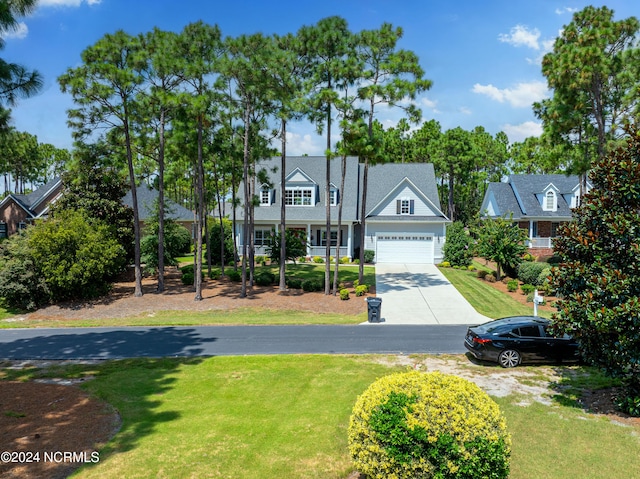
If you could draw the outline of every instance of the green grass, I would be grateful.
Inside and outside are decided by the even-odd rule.
[[[344,479],[353,471],[347,449],[347,430],[350,413],[357,396],[378,377],[399,369],[383,366],[380,356],[301,356],[216,357],[205,359],[144,359],[112,361],[91,365],[56,366],[49,370],[29,369],[0,369],[1,379],[24,380],[40,377],[96,377],[83,383],[84,388],[107,401],[118,410],[122,419],[122,429],[100,452],[100,462],[78,471],[73,478],[154,478],[159,477],[260,478],[324,478]],[[609,479],[635,478],[640,468],[640,427],[622,427],[602,417],[591,415],[565,401],[556,401],[549,406],[538,403],[523,407],[519,395],[496,399],[505,415],[513,443],[510,479],[599,479],[605,475]],[[557,389],[608,386],[592,369],[573,366],[554,368],[563,378]],[[589,381],[591,373],[598,377]]]
[[[263,325],[340,324],[357,324],[367,321],[367,313],[356,315],[346,315],[334,313],[311,313],[304,311],[273,310],[257,308],[242,308],[231,310],[188,311],[179,310],[161,311],[132,317],[100,319],[64,319],[58,320],[48,319],[44,320],[34,319],[17,321],[13,320],[0,320],[0,329],[35,327],[106,327],[129,326],[184,326],[207,325]]]
[[[445,276],[479,313],[493,319],[510,316],[521,315],[533,315],[533,305],[529,306],[525,306],[512,299],[506,294],[502,293],[483,281],[478,280],[476,273],[464,270],[449,268],[440,268],[440,270]],[[546,317],[551,317],[551,312],[539,310],[539,316]]]

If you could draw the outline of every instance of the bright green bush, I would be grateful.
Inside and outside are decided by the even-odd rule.
[[[348,264],[350,261],[348,257],[346,256],[344,256],[340,258],[340,263],[343,264]]]
[[[324,262],[324,259],[322,257],[318,256],[314,256],[312,260],[315,263],[319,264]]]
[[[538,281],[541,273],[545,270],[549,268],[549,264],[545,263],[533,262],[522,262],[518,267],[517,274],[519,280],[526,284],[539,285]]]
[[[349,293],[350,293],[348,289],[341,289],[339,292],[341,301],[342,300],[348,300],[349,298]]]
[[[534,292],[535,288],[536,289],[534,285],[530,284],[522,284],[521,287],[522,293],[527,295]]]
[[[440,265],[442,267],[447,268],[451,267],[451,263],[447,261],[443,261]]]
[[[427,373],[413,371],[389,375],[374,382],[357,400],[352,413],[348,430],[349,451],[357,469],[369,478],[388,479],[432,478],[445,479],[481,478],[500,479],[508,477],[509,472],[510,440],[505,421],[496,403],[475,384],[458,377],[437,372]]]
[[[508,291],[513,292],[517,291],[518,287],[519,287],[518,280],[512,279],[507,282],[507,287]]]
[[[368,286],[366,285],[360,285],[355,288],[355,295],[358,297],[364,296],[368,291]]]

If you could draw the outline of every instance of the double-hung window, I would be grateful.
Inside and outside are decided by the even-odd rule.
[[[264,246],[268,244],[268,242],[270,234],[270,230],[267,230],[258,229],[254,230],[254,245],[257,246]]]
[[[296,189],[287,189],[285,192],[285,205],[292,206],[312,206],[312,188],[298,188]]]
[[[337,244],[338,232],[336,231],[331,231],[330,234],[330,245],[332,246],[336,246]],[[321,231],[321,246],[326,246],[326,230]]]

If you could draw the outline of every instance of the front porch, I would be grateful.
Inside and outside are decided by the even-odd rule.
[[[316,256],[326,258],[326,225],[312,224],[287,224],[287,230],[295,230],[301,232],[306,241],[306,257],[310,259]],[[279,232],[279,224],[268,225],[262,224],[256,224],[254,228],[254,246],[256,255],[267,255],[267,248],[269,237],[273,231]],[[351,261],[353,256],[353,248],[355,243],[354,236],[354,226],[351,224],[341,226],[341,243],[339,249],[339,257],[346,257]],[[330,234],[331,256],[335,257],[336,252],[338,232],[337,225],[333,225]],[[243,245],[242,230],[235,235],[239,250],[242,250]]]

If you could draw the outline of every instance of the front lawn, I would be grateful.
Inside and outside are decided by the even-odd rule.
[[[86,466],[72,477],[80,478],[154,478],[158,477],[265,478],[301,478],[344,479],[353,471],[347,449],[347,430],[350,413],[357,397],[376,377],[398,370],[398,366],[386,366],[388,356],[334,356],[301,355],[289,356],[216,357],[205,359],[142,359],[60,367],[46,375],[57,377],[95,376],[83,384],[84,388],[112,404],[122,416],[122,429],[100,452],[99,464]],[[510,479],[544,478],[549,479],[624,479],[635,477],[640,469],[640,427],[616,424],[607,418],[587,413],[565,397],[565,390],[575,391],[572,385],[603,386],[601,377],[591,369],[574,367],[552,368],[564,379],[551,388],[548,406],[520,394],[496,398],[506,417],[513,444]],[[463,357],[458,357],[462,368],[472,369],[474,375],[496,374],[506,382],[518,371],[471,364]],[[5,379],[26,379],[38,375],[35,370],[4,369],[0,373]],[[411,356],[410,361],[426,360],[428,356]],[[532,368],[540,376],[547,374],[543,368]],[[596,381],[584,380],[591,375],[596,375]],[[559,394],[558,400],[552,400],[551,394]]]
[[[533,314],[533,304],[528,305],[524,305],[514,300],[510,296],[499,291],[484,281],[478,279],[475,272],[462,269],[446,268],[439,269],[454,286],[480,314],[495,319],[503,317]],[[546,317],[550,317],[552,312],[539,310],[539,316]]]

